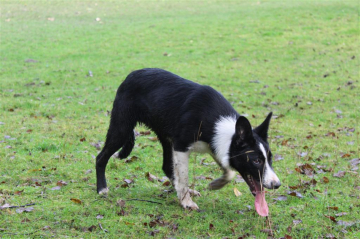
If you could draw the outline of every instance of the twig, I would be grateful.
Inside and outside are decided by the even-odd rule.
[[[162,205],[162,203],[148,200],[138,199],[127,199],[127,201],[142,201],[147,202],[154,203]]]
[[[29,203],[31,204],[27,204],[18,206],[10,206],[7,208],[17,208],[29,206],[35,205],[35,203]]]
[[[109,231],[105,229],[104,229],[101,224],[102,223],[98,223],[99,227],[106,233]]]

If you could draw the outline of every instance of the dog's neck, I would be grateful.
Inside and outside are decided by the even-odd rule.
[[[231,116],[224,116],[226,117],[221,116],[219,120],[215,123],[214,132],[215,133],[213,138],[212,145],[214,150],[215,156],[219,164],[224,168],[230,168],[229,153],[229,151],[232,139],[235,133],[236,117],[235,115]]]

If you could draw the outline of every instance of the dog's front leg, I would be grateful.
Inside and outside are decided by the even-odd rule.
[[[193,192],[189,189],[188,184],[188,178],[189,158],[190,152],[184,152],[174,151],[173,156],[173,160],[174,178],[173,183],[182,207],[195,210],[199,208],[196,203],[193,202],[190,195]]]
[[[223,174],[221,177],[214,180],[209,184],[209,189],[212,190],[216,190],[220,189],[230,182],[232,179],[236,174],[235,172],[230,169],[226,168],[223,168]]]

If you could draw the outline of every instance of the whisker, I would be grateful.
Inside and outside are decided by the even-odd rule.
[[[251,151],[247,151],[243,153],[230,157],[229,159],[232,158],[242,155],[249,153],[254,152],[252,149]]]

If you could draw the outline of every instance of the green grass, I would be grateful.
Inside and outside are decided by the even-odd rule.
[[[247,235],[266,239],[270,228],[274,237],[313,238],[332,236],[338,238],[358,238],[360,228],[359,213],[359,170],[350,164],[350,160],[359,157],[360,88],[359,81],[359,3],[355,1],[214,1],[77,1],[1,1],[0,6],[0,50],[0,204],[21,205],[35,203],[31,212],[16,213],[16,208],[0,209],[0,238],[77,237],[141,238],[154,236],[158,238],[236,238]],[[105,198],[96,194],[94,160],[98,150],[90,144],[104,141],[116,89],[129,72],[145,67],[157,67],[169,70],[188,79],[211,86],[223,93],[239,113],[247,115],[254,126],[260,123],[269,111],[280,117],[272,120],[270,133],[271,151],[284,157],[273,165],[284,186],[267,194],[271,217],[267,220],[254,213],[254,199],[245,183],[233,182],[219,191],[206,191],[209,180],[195,179],[196,175],[217,178],[222,174],[218,166],[201,164],[201,159],[210,164],[212,160],[208,155],[193,155],[190,174],[192,183],[203,196],[194,199],[202,211],[184,211],[178,204],[175,193],[163,192],[170,189],[159,182],[149,182],[144,175],[148,172],[160,178],[165,174],[161,171],[162,153],[160,145],[145,136],[138,137],[132,154],[139,158],[131,163],[112,158],[107,167],[107,178],[111,193]],[[298,185],[313,178],[317,181],[316,185],[297,190],[304,198],[288,196],[289,186]],[[306,162],[318,172],[312,177],[298,173],[295,169]],[[58,190],[52,190],[61,179],[69,184]],[[135,181],[127,188],[122,187],[124,178]],[[345,177],[339,178],[332,176],[339,171],[346,171]],[[321,173],[317,166],[323,166],[334,171]],[[243,193],[241,197],[234,197],[234,187]],[[281,195],[287,196],[286,201],[274,201]],[[160,204],[128,199],[154,200]],[[71,198],[82,200],[82,205],[74,203]],[[125,206],[121,207],[116,202],[125,199]],[[325,216],[333,216],[338,222],[334,222]],[[323,177],[328,177],[329,183],[324,182]],[[346,211],[344,216],[334,215]],[[306,157],[298,155],[307,151]],[[139,126],[138,131],[147,130]],[[328,207],[338,207],[337,211]]]

